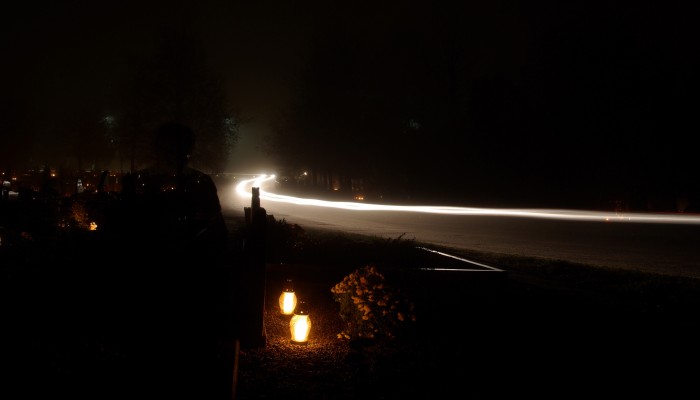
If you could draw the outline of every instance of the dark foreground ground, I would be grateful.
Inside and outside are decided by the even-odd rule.
[[[343,262],[363,253],[362,245],[344,243],[325,259],[293,265],[268,265],[267,274],[268,289],[266,323],[268,342],[266,347],[241,352],[238,388],[239,398],[281,398],[288,397],[326,399],[475,398],[527,395],[555,397],[624,395],[660,393],[667,397],[679,397],[697,382],[700,326],[700,288],[698,281],[592,268],[553,261],[504,258],[492,255],[461,254],[501,268],[503,272],[457,272],[420,270],[424,267],[465,267],[459,263],[415,249],[415,243],[372,242],[380,254],[364,249],[364,254],[386,268],[387,280],[409,291],[417,306],[418,319],[411,333],[398,339],[365,345],[337,341],[334,334],[343,328],[329,289],[353,268]],[[294,276],[315,305],[312,315],[319,323],[307,348],[299,348],[289,344],[286,324],[276,313],[276,298],[286,277]]]
[[[107,300],[103,287],[127,300],[137,285],[121,278],[119,288],[104,282],[107,278],[94,254],[73,264],[50,263],[63,250],[26,244],[3,247],[3,328],[4,333],[2,398],[169,398],[181,394],[183,398],[304,399],[491,398],[520,395],[553,397],[662,395],[668,399],[695,394],[699,375],[700,285],[697,280],[600,269],[549,260],[517,259],[490,254],[458,254],[500,268],[501,272],[452,272],[420,269],[463,266],[458,262],[417,249],[419,244],[399,238],[390,240],[344,235],[337,232],[311,231],[270,218],[267,225],[263,344],[242,340],[237,354],[234,339],[246,329],[236,320],[229,339],[217,343],[214,358],[190,358],[165,336],[161,340],[172,350],[159,359],[142,357],[149,347],[138,340],[139,332],[157,342],[146,330],[158,317],[158,308],[139,311],[139,305],[124,300],[133,315],[119,315],[119,324],[109,323],[122,300]],[[355,269],[372,263],[386,272],[387,281],[409,294],[416,306],[417,321],[395,340],[345,341],[336,337],[344,327],[330,289]],[[245,245],[245,225],[240,217],[230,216],[231,247],[227,290],[231,290],[232,319],[243,318],[247,304],[240,304],[254,283],[239,250]],[[293,279],[297,293],[309,303],[313,329],[307,346],[290,344],[287,318],[277,313],[277,299],[286,279]],[[187,398],[185,388],[202,388]],[[98,255],[109,260],[108,250]],[[82,248],[72,241],[71,250]]]

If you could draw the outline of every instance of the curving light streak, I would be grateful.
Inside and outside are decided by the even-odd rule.
[[[244,197],[251,197],[251,187],[260,187],[260,199],[276,202],[359,211],[387,211],[410,212],[455,215],[495,216],[587,221],[657,223],[700,224],[700,215],[678,214],[667,214],[632,212],[625,213],[555,209],[501,209],[445,206],[407,206],[331,201],[294,197],[267,192],[262,189],[263,184],[275,178],[275,175],[261,175],[251,179],[244,180],[237,184],[235,189],[237,194]]]

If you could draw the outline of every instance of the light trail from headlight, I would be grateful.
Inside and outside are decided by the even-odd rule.
[[[622,213],[613,212],[555,209],[514,209],[437,206],[409,206],[331,201],[317,199],[301,198],[277,194],[265,191],[262,186],[275,178],[275,175],[261,175],[251,179],[243,180],[236,185],[235,189],[237,194],[244,197],[251,197],[251,187],[259,187],[261,200],[311,206],[360,211],[378,211],[409,212],[456,215],[519,217],[548,219],[590,221],[617,222],[652,223],[700,224],[700,216],[688,214],[667,214],[632,212]]]

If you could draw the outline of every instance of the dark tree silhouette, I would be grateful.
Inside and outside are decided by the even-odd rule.
[[[307,168],[313,172],[351,178],[344,181],[361,180],[384,195],[408,197],[421,190],[426,177],[437,177],[446,170],[464,169],[463,145],[470,142],[465,125],[469,120],[467,91],[469,80],[468,61],[460,52],[459,33],[420,23],[420,10],[395,10],[386,18],[399,22],[388,31],[384,19],[371,17],[378,10],[341,8],[333,18],[326,18],[316,26],[312,37],[308,62],[302,76],[298,101],[280,121],[271,148],[278,151],[279,158],[291,169]],[[353,23],[359,18],[366,22],[361,25]],[[441,17],[429,14],[428,19]]]
[[[197,135],[197,144],[192,159],[192,164],[210,173],[222,171],[239,135],[237,113],[227,102],[224,80],[208,68],[206,55],[198,38],[186,25],[171,27],[162,34],[152,53],[138,54],[132,58],[130,73],[119,96],[121,114],[118,118],[118,138],[120,153],[130,160],[130,169],[138,168],[149,156],[147,149],[148,139],[146,135],[164,121],[178,121],[191,127]]]
[[[685,133],[698,123],[692,118],[697,79],[689,50],[692,24],[678,8],[668,15],[643,3],[635,6],[563,4],[552,2],[534,4],[460,3],[420,4],[408,1],[401,7],[349,4],[323,9],[312,30],[306,69],[301,80],[298,103],[282,118],[272,146],[291,170],[304,168],[323,176],[352,176],[376,183],[383,191],[412,195],[431,192],[435,200],[449,197],[471,204],[547,206],[606,207],[619,200],[632,209],[675,210],[697,198],[697,167]],[[328,186],[329,179],[312,179]]]
[[[8,172],[14,170],[21,170],[25,168],[29,165],[29,155],[34,144],[36,135],[34,112],[23,102],[19,101],[17,96],[10,92],[0,98],[0,167]]]

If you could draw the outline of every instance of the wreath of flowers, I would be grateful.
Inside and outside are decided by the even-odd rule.
[[[368,265],[354,271],[331,289],[334,300],[340,304],[340,315],[348,328],[337,335],[339,339],[377,338],[382,337],[393,338],[410,322],[415,322],[414,304],[399,290],[386,284],[384,275],[373,265]]]

